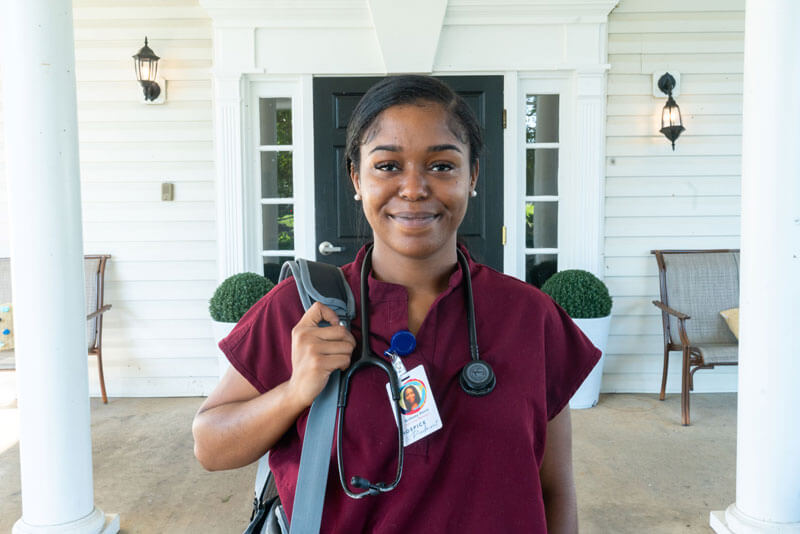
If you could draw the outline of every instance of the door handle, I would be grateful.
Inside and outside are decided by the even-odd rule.
[[[340,246],[335,246],[328,241],[320,242],[318,249],[321,255],[329,255],[335,253],[342,252],[345,248]]]

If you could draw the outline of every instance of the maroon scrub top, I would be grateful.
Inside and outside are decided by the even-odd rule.
[[[444,426],[440,430],[406,447],[402,481],[394,491],[357,500],[347,497],[339,483],[335,447],[332,451],[321,532],[521,532],[546,533],[546,522],[539,473],[544,450],[547,422],[559,413],[599,359],[600,353],[551,298],[532,286],[470,260],[480,357],[491,364],[497,379],[496,389],[485,397],[469,397],[459,386],[459,372],[470,359],[465,295],[460,268],[453,271],[447,288],[434,302],[417,334],[417,350],[402,359],[407,370],[423,364]],[[236,369],[262,394],[291,378],[291,329],[304,313],[294,283],[291,278],[279,284],[248,311],[220,346]],[[345,481],[357,474],[373,482],[394,481],[397,456],[397,432],[386,389],[386,374],[371,366],[355,375],[350,388],[343,443]],[[381,356],[396,331],[408,328],[408,297],[405,288],[369,277],[369,290],[371,322],[370,345]],[[307,409],[270,452],[270,463],[283,505],[290,518],[307,416]],[[363,248],[352,263],[342,267],[358,303],[360,268],[365,252]],[[360,316],[351,325],[358,344],[354,355],[360,354]]]

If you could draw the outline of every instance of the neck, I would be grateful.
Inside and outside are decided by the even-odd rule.
[[[373,276],[379,280],[404,286],[412,293],[418,293],[439,294],[447,288],[450,276],[457,265],[455,240],[452,247],[448,246],[425,258],[411,258],[399,255],[381,243],[376,243],[373,250],[372,261]]]

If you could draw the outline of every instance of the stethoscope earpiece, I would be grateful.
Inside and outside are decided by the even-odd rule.
[[[482,360],[473,360],[465,365],[460,374],[459,381],[462,388],[465,392],[472,396],[483,396],[488,394],[495,388],[496,382],[496,378],[490,365]]]

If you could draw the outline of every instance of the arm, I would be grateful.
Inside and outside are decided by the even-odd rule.
[[[570,412],[568,405],[558,415],[548,422],[545,449],[541,468],[539,473],[540,477],[545,507],[548,531],[552,534],[576,534],[578,530],[577,503],[572,464],[572,442]]]
[[[308,408],[327,382],[329,375],[336,369],[346,369],[356,342],[349,330],[337,325],[339,317],[330,309],[316,302],[305,314],[292,331],[292,374],[289,380],[262,394],[231,366],[220,383],[201,406],[193,421],[192,429],[195,441],[194,452],[201,464],[208,470],[216,470],[236,468],[252,463],[274,446],[304,410]],[[335,326],[321,328],[317,325],[324,320]]]

